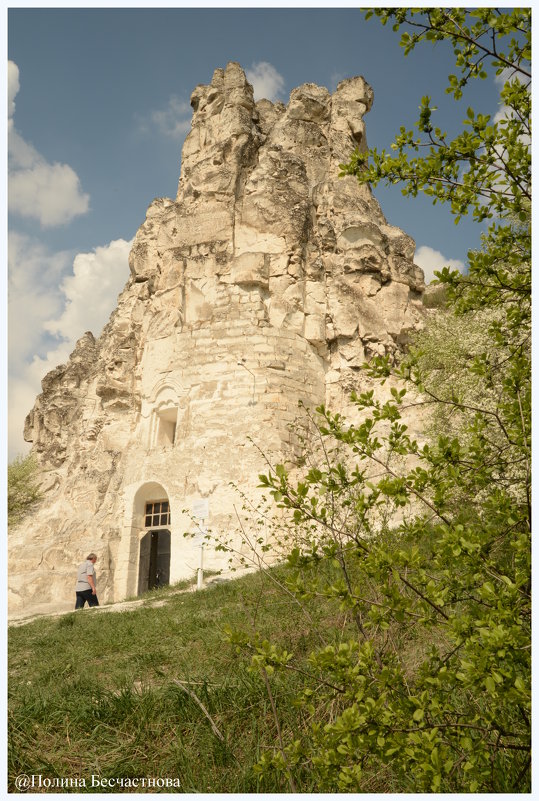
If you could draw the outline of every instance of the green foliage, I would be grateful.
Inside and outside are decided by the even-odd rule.
[[[401,129],[393,144],[391,153],[374,149],[366,153],[355,152],[348,164],[341,165],[342,173],[356,175],[361,183],[401,184],[403,195],[416,196],[420,191],[437,202],[449,203],[456,222],[471,211],[477,221],[492,220],[480,251],[468,253],[468,270],[465,277],[446,267],[438,275],[446,286],[449,300],[458,311],[485,306],[504,306],[512,326],[529,321],[531,284],[531,146],[531,8],[513,9],[503,12],[493,8],[463,9],[448,8],[371,10],[366,16],[378,15],[384,25],[391,21],[395,30],[406,27],[400,44],[408,54],[421,42],[451,42],[460,76],[450,75],[447,90],[459,101],[469,81],[485,78],[494,71],[500,84],[500,112],[495,118],[467,107],[462,132],[452,139],[432,122],[436,110],[427,96],[422,99],[416,131]]]
[[[313,653],[311,661],[315,672],[327,682],[322,688],[307,684],[300,702],[308,705],[316,721],[310,733],[289,745],[289,764],[308,763],[323,790],[362,790],[362,770],[389,763],[402,791],[522,791],[527,785],[530,702],[530,546],[528,440],[522,433],[522,417],[513,403],[472,409],[455,400],[449,404],[460,415],[462,436],[439,435],[435,441],[421,447],[409,437],[400,415],[407,396],[395,390],[387,403],[374,400],[372,391],[355,398],[357,406],[366,413],[363,423],[354,427],[321,407],[319,430],[323,438],[345,444],[351,458],[324,470],[312,471],[295,484],[282,469],[261,479],[282,506],[291,510],[298,529],[297,546],[288,559],[298,572],[290,587],[303,598],[319,595],[339,598],[343,609],[356,619],[358,639],[346,646]],[[406,515],[394,535],[373,536],[376,509],[381,506],[406,509]],[[321,572],[308,582],[303,574],[304,566],[329,561],[340,567],[341,579],[325,581]],[[415,640],[429,645],[429,652],[410,667],[410,650]],[[420,381],[415,367],[407,363],[399,372],[416,389]],[[384,476],[368,479],[361,462],[383,467]],[[396,472],[392,461],[395,455],[406,455],[414,465]],[[372,367],[371,374],[386,374],[387,364],[381,360]],[[339,715],[322,713],[338,703]]]
[[[487,114],[476,113],[471,107],[467,109],[462,132],[451,141],[442,129],[433,125],[433,116],[436,110],[428,96],[422,97],[417,132],[401,129],[392,146],[395,155],[372,150],[367,154],[356,153],[350,163],[343,168],[345,173],[357,174],[363,182],[403,183],[402,194],[415,196],[421,190],[436,200],[449,201],[457,220],[471,209],[476,220],[516,213],[527,219],[527,205],[531,198],[530,108],[531,54],[531,9],[514,9],[504,13],[492,8],[468,9],[448,8],[378,9],[367,13],[367,17],[376,14],[384,24],[392,20],[394,30],[407,26],[400,39],[407,55],[422,41],[449,41],[453,47],[460,76],[450,75],[446,91],[459,101],[469,80],[487,78],[487,68],[493,67],[497,76],[506,77],[499,96],[507,112],[497,123]]]
[[[33,456],[18,457],[8,465],[8,524],[13,525],[19,522],[24,516],[41,498],[38,481],[38,466]]]
[[[428,328],[416,335],[407,360],[408,365],[414,365],[416,378],[420,379],[421,390],[425,397],[424,402],[430,406],[430,417],[427,423],[427,430],[432,434],[440,431],[466,437],[466,416],[470,410],[478,409],[484,414],[495,415],[507,378],[507,366],[517,355],[518,348],[512,347],[505,339],[497,340],[497,332],[504,323],[504,317],[497,308],[485,308],[456,315],[451,309],[441,311],[429,321]],[[524,344],[523,351],[529,359],[530,330],[522,327],[519,332],[519,338]],[[503,448],[503,434],[500,428],[497,437],[498,447]]]
[[[447,303],[447,293],[443,285],[436,284],[432,284],[423,295],[423,304],[425,308],[436,309],[442,309],[446,307]]]
[[[312,652],[311,671],[296,702],[303,713],[286,741],[258,762],[261,774],[280,773],[297,782],[308,773],[321,791],[367,791],[371,775],[380,774],[399,792],[522,792],[530,787],[531,504],[530,499],[531,389],[530,385],[531,193],[530,152],[530,9],[380,9],[366,13],[406,29],[400,40],[407,54],[423,41],[452,43],[458,74],[449,76],[448,90],[459,101],[469,80],[486,78],[491,67],[504,82],[499,96],[506,110],[497,121],[468,107],[462,133],[452,139],[432,122],[435,108],[423,97],[416,133],[400,129],[392,153],[355,154],[343,171],[365,182],[401,183],[405,195],[423,192],[449,205],[457,221],[470,210],[478,221],[493,220],[478,252],[471,252],[466,276],[445,269],[438,275],[447,292],[447,308],[416,342],[400,368],[379,357],[365,368],[379,388],[354,395],[359,423],[351,424],[320,406],[313,424],[320,441],[299,481],[281,465],[261,477],[261,484],[289,514],[288,561],[295,572],[288,588],[304,603],[320,598],[338,600],[343,615],[355,623],[355,637]],[[431,433],[421,444],[409,434],[405,419],[411,406],[428,409]],[[253,669],[284,670],[268,643],[251,663]],[[285,648],[287,670],[294,666],[293,649]],[[245,637],[242,645],[252,653],[255,641]],[[389,391],[381,401],[380,387],[387,384]]]

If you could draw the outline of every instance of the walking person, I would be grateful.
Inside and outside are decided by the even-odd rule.
[[[78,568],[76,588],[76,604],[75,609],[80,609],[84,608],[86,601],[90,607],[99,606],[96,590],[96,579],[95,564],[98,556],[94,553],[90,553],[82,564]]]

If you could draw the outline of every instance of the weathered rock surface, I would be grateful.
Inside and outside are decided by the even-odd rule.
[[[140,541],[148,530],[144,517],[146,503],[169,500],[171,513],[170,581],[190,575],[198,565],[198,548],[181,535],[193,526],[187,513],[194,499],[209,499],[212,528],[231,533],[236,528],[234,483],[253,495],[263,463],[249,436],[271,457],[285,459],[293,453],[294,439],[288,427],[298,414],[298,402],[342,408],[350,389],[360,383],[359,366],[374,354],[394,353],[421,320],[422,271],[413,263],[415,244],[409,236],[388,224],[368,187],[360,187],[352,177],[338,178],[339,166],[355,147],[366,148],[364,117],[373,102],[373,92],[362,77],[341,81],[335,93],[309,83],[292,91],[288,105],[253,100],[253,90],[238,63],[214,72],[211,84],[196,87],[192,95],[193,121],[183,148],[177,199],[154,199],[135,238],[129,261],[130,277],[107,326],[97,340],[88,332],[78,342],[69,361],[44,377],[41,393],[26,421],[25,435],[43,467],[45,498],[36,512],[10,534],[10,601],[12,612],[65,608],[73,603],[74,569],[90,549],[98,552],[99,593],[104,600],[119,600],[140,590]],[[220,566],[218,555],[208,554],[208,567]]]

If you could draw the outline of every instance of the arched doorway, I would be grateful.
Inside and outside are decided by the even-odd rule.
[[[139,533],[138,540],[138,572],[137,591],[139,595],[147,591],[170,583],[171,539],[171,525],[170,506],[167,492],[158,482],[149,482],[141,487],[136,493],[133,512],[135,525]]]

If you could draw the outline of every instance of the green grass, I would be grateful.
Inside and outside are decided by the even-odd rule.
[[[194,587],[197,583],[198,577],[198,570],[192,576],[188,578],[175,583],[154,588],[143,593],[131,596],[125,599],[127,602],[144,600],[146,601],[159,600]],[[212,578],[220,575],[222,571],[212,570],[204,570],[203,576],[205,582]]]
[[[343,636],[342,620],[335,606],[327,602],[314,604],[309,610],[314,619],[311,623],[297,603],[260,572],[197,593],[174,594],[155,591],[148,596],[167,596],[167,605],[106,614],[86,610],[57,618],[44,618],[9,630],[9,791],[14,791],[14,778],[20,774],[65,778],[84,778],[89,785],[91,774],[103,777],[160,777],[180,780],[181,788],[175,792],[224,792],[229,793],[288,792],[288,786],[266,777],[263,785],[251,768],[262,753],[276,744],[276,726],[263,679],[247,670],[248,660],[239,659],[233,646],[227,643],[223,628],[227,625],[251,631],[260,628],[268,638],[304,657],[319,644],[315,632],[321,628],[336,639]],[[296,673],[272,677],[272,688],[284,736],[292,731],[298,714],[291,703],[300,683]],[[220,741],[197,702],[173,681],[187,681],[225,739]],[[60,792],[98,792],[99,788],[78,788],[54,789]],[[282,579],[287,570],[276,568],[272,575]],[[317,790],[306,779],[301,791]],[[155,786],[146,792],[160,792]]]
[[[147,601],[158,600],[188,589],[197,584],[197,571],[192,576],[188,578],[175,583],[154,588],[143,593],[131,596],[125,599],[127,601],[140,601],[141,599]],[[219,575],[221,571],[204,571],[204,576],[205,580],[213,576]]]

